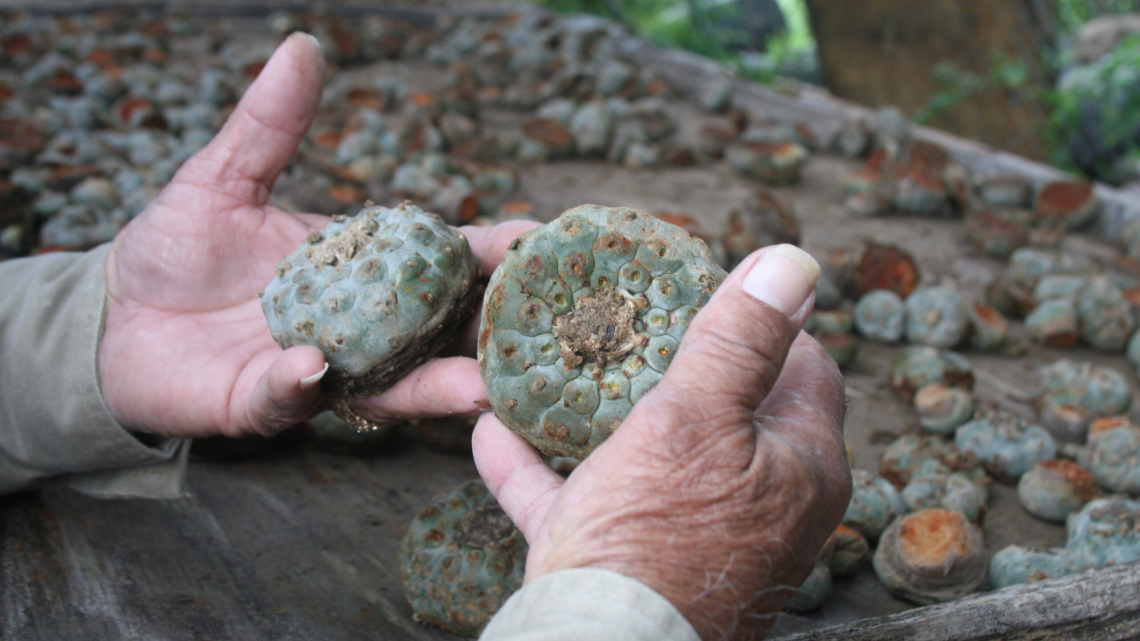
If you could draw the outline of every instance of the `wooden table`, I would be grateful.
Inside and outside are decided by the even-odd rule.
[[[27,641],[319,640],[324,641],[457,639],[448,633],[415,624],[399,583],[396,550],[411,518],[434,494],[477,476],[471,459],[405,446],[371,459],[340,456],[305,448],[267,458],[221,463],[191,463],[188,479],[190,496],[174,501],[96,500],[57,488],[0,498],[0,639]]]

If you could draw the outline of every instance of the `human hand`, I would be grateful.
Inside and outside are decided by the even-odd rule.
[[[294,34],[280,46],[216,137],[186,163],[159,196],[117,236],[106,262],[107,300],[105,327],[98,360],[101,387],[112,417],[131,430],[177,437],[234,436],[252,432],[270,435],[306,419],[322,407],[320,381],[327,363],[316,346],[296,346],[283,351],[270,335],[258,294],[274,277],[276,265],[311,233],[328,225],[327,216],[283,211],[269,202],[272,187],[310,127],[319,106],[325,68],[317,42],[304,34]],[[487,399],[475,360],[473,334],[451,351],[461,355],[429,361],[380,396],[353,400],[353,410],[374,421],[442,415],[477,410]],[[486,274],[494,270],[510,241],[534,223],[514,223],[486,229],[462,229]]]
[[[536,450],[489,413],[479,420],[472,445],[481,476],[529,541],[526,581],[563,569],[591,567],[611,570],[635,578],[664,596],[683,613],[704,640],[761,638],[785,602],[810,571],[821,546],[842,519],[852,488],[843,439],[844,385],[836,364],[819,344],[800,330],[814,303],[813,288],[820,269],[808,255],[787,245],[762,249],[739,266],[694,319],[670,367],[658,385],[637,403],[618,430],[563,480],[544,465]]]

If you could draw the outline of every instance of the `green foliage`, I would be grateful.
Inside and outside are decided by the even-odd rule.
[[[963,102],[970,97],[995,90],[1020,89],[1027,87],[1029,79],[1029,73],[1025,64],[1021,61],[994,54],[991,67],[984,76],[961,69],[952,62],[940,62],[933,67],[932,73],[938,83],[943,87],[943,91],[931,97],[925,106],[914,115],[914,120],[924,124],[929,123],[939,115]]]
[[[718,60],[746,76],[764,83],[772,82],[782,61],[814,52],[814,39],[811,32],[805,0],[777,0],[788,25],[787,30],[770,38],[767,44],[767,53],[762,68],[750,63],[738,51],[748,34],[732,32],[715,26],[732,22],[737,10],[734,5],[723,0],[531,0],[557,11],[573,13],[589,13],[620,21],[633,33],[665,46],[680,48]]]
[[[1052,111],[1052,124],[1060,141],[1075,140],[1081,133],[1081,124],[1087,110],[1093,109],[1099,123],[1099,133],[1106,147],[1134,147],[1133,138],[1140,129],[1140,36],[1130,36],[1122,41],[1114,50],[1096,62],[1072,70],[1064,76],[1056,89],[1045,92],[1044,96]]]
[[[1079,26],[1100,15],[1132,12],[1140,10],[1140,0],[1054,0],[1055,12],[1061,27],[1065,31],[1075,31]]]

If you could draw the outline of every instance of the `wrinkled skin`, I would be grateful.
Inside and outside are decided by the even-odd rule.
[[[130,430],[178,437],[235,436],[247,433],[274,434],[315,414],[323,403],[318,378],[326,363],[318,347],[300,346],[283,351],[271,337],[257,295],[273,278],[276,264],[310,233],[328,224],[327,216],[282,211],[269,201],[273,183],[295,153],[319,106],[325,66],[317,44],[305,35],[293,35],[279,49],[213,141],[184,165],[158,198],[116,238],[106,264],[108,298],[104,334],[99,353],[99,379],[111,414]],[[457,356],[429,361],[382,395],[352,401],[358,413],[377,422],[469,412],[485,406],[486,396],[474,358],[473,330],[449,351]],[[494,270],[511,239],[536,225],[532,223],[512,223],[489,229],[463,228],[486,274]]]
[[[502,506],[521,528],[530,545],[526,577],[528,582],[560,569],[591,567],[612,570],[638,579],[668,598],[706,639],[759,639],[811,569],[821,545],[839,523],[852,491],[842,432],[844,388],[837,366],[816,341],[800,331],[813,302],[809,300],[790,317],[744,293],[740,283],[759,256],[753,255],[732,274],[694,320],[667,374],[634,408],[613,436],[593,451],[565,481],[545,467],[536,451],[489,413],[476,426],[473,445],[479,470]]]

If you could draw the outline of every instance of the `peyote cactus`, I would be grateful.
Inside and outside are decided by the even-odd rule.
[[[888,480],[877,476],[866,470],[856,469],[852,471],[853,489],[851,499],[843,519],[842,523],[871,540],[876,540],[893,520],[906,512],[906,505],[896,489]]]
[[[1140,561],[1140,502],[1121,497],[1092,500],[1067,520],[1067,549],[1079,555],[1082,561],[1095,568]]]
[[[1023,420],[1011,415],[996,412],[990,416],[974,420],[959,427],[955,435],[955,442],[960,451],[976,455],[984,464],[988,472],[1001,479],[1015,481],[1037,463],[1056,458],[1056,444],[1051,434],[1040,426],[1028,424]]]
[[[1089,418],[1085,425],[1094,418],[1121,415],[1130,407],[1132,399],[1131,387],[1123,375],[1111,368],[1062,359],[1040,369],[1043,391],[1041,400],[1042,406],[1054,405],[1074,407]]]
[[[1125,420],[1119,426],[1106,429],[1093,431],[1097,426],[1096,422],[1090,430],[1088,446],[1081,452],[1080,461],[1091,473],[1097,484],[1112,492],[1125,493],[1140,497],[1140,429]]]
[[[968,361],[958,353],[927,346],[914,346],[906,349],[893,363],[891,377],[891,384],[894,390],[906,400],[911,400],[919,389],[931,383],[944,383],[950,386],[972,389],[974,381],[972,370]]]
[[[475,282],[480,273],[479,263],[471,253],[465,237],[445,225],[435,214],[428,214],[407,202],[396,208],[368,207],[352,217],[335,217],[324,231],[311,234],[306,243],[280,262],[276,278],[264,291],[262,304],[272,335],[284,349],[299,344],[317,345],[323,351],[331,369],[322,381],[328,390],[339,398],[380,392],[432,356],[449,341],[477,303]]]
[[[847,120],[842,123],[832,139],[832,148],[843,156],[852,159],[861,159],[869,153],[874,144],[875,132],[867,123],[861,120]]]
[[[833,586],[832,574],[830,566],[832,551],[825,546],[816,561],[811,572],[789,600],[785,603],[785,609],[794,613],[806,613],[820,608],[831,595]]]
[[[1073,461],[1058,459],[1039,462],[1022,476],[1018,484],[1018,496],[1023,507],[1032,514],[1047,521],[1062,522],[1072,513],[1080,510],[1082,506],[1099,495],[1093,475]]]
[[[992,207],[1008,209],[1022,208],[1028,204],[1031,196],[1033,185],[1027,178],[1013,173],[980,177],[977,181],[976,190],[981,200]]]
[[[846,369],[854,362],[858,354],[858,341],[849,334],[829,333],[816,336],[817,340],[824,348],[841,369]]]
[[[1140,330],[1134,332],[1126,346],[1125,355],[1128,362],[1140,373]]]
[[[1047,346],[1058,348],[1071,348],[1078,342],[1080,335],[1080,325],[1075,303],[1071,298],[1054,298],[1041,301],[1024,319],[1025,327],[1031,339]]]
[[[1031,232],[1032,217],[1030,213],[1018,210],[1009,210],[993,209],[981,207],[970,211],[964,219],[964,227],[969,238],[980,251],[996,258],[1006,258],[1013,252],[1031,243],[1032,230]]]
[[[1039,224],[1044,227],[1071,230],[1079,229],[1090,223],[1099,214],[1100,204],[1093,184],[1088,181],[1054,181],[1044,186],[1037,195],[1036,212]]]
[[[943,348],[953,348],[963,341],[969,328],[969,316],[966,302],[956,288],[949,286],[919,288],[906,299],[906,334],[908,342]]]
[[[400,580],[417,622],[436,626],[462,636],[476,637],[506,600],[521,587],[528,547],[524,537],[502,510],[482,481],[465,482],[457,489],[437,495],[412,521],[399,549]]]
[[[922,163],[912,162],[896,170],[892,176],[895,180],[895,187],[893,201],[895,208],[904,213],[930,217],[944,213],[949,208],[948,195],[946,186],[937,170]]]
[[[1039,301],[1044,301],[1059,298],[1063,299],[1076,300],[1084,289],[1089,286],[1089,280],[1082,276],[1070,274],[1051,274],[1040,277],[1033,290],[1033,297]]]
[[[850,309],[843,308],[831,310],[815,310],[811,313],[809,321],[813,328],[812,334],[849,334],[853,328],[853,315]]]
[[[925,433],[947,436],[952,435],[957,428],[969,420],[974,412],[974,401],[970,392],[960,388],[948,386],[944,383],[935,383],[922,387],[914,398],[915,408],[919,416],[920,426]]]
[[[854,323],[861,335],[874,341],[885,343],[896,343],[901,340],[905,329],[906,311],[903,300],[894,292],[887,290],[874,290],[860,298],[854,309]]]
[[[1015,545],[1011,545],[996,553],[991,559],[989,565],[989,576],[991,585],[995,589],[1061,577],[1083,571],[1088,568],[1078,555],[1065,549],[1052,548],[1042,549],[1027,548]]]
[[[854,575],[862,569],[870,559],[871,553],[870,546],[866,538],[859,532],[845,525],[839,525],[825,544],[825,548],[830,548],[833,552],[830,565],[832,575],[836,577],[845,577]]]
[[[729,165],[738,172],[758,179],[766,183],[777,185],[798,183],[803,168],[811,156],[806,148],[795,142],[782,143],[740,143],[729,145],[725,151],[725,158]]]
[[[1097,350],[1116,353],[1123,352],[1129,339],[1136,328],[1136,319],[1133,305],[1124,295],[1120,288],[1106,277],[1091,278],[1087,287],[1082,289],[1077,299],[1077,309],[1080,320],[1082,339]]]
[[[982,530],[960,513],[941,509],[926,509],[896,520],[884,533],[873,558],[873,565],[877,575],[891,593],[904,600],[923,605],[948,601],[962,597],[977,590],[985,579],[987,566],[983,548]]]
[[[981,351],[997,351],[1005,347],[1008,343],[1010,330],[1010,323],[997,309],[983,302],[973,301],[968,306],[970,322],[969,339],[970,346]]]
[[[880,457],[880,474],[901,488],[909,483],[911,479],[920,474],[931,473],[923,470],[925,466],[936,463],[943,467],[934,468],[940,473],[961,472],[979,484],[986,482],[986,476],[980,465],[978,458],[972,454],[962,452],[954,443],[942,437],[913,434],[904,434],[887,446]]]
[[[978,484],[967,475],[960,473],[936,473],[920,474],[916,473],[914,477],[900,493],[909,511],[915,511],[932,508],[939,508],[961,513],[972,522],[979,522],[985,512],[988,493],[984,485]]]
[[[753,252],[765,246],[783,243],[798,245],[801,239],[802,227],[791,204],[784,202],[773,193],[765,189],[758,189],[743,202],[741,208],[732,210],[729,214],[725,224],[725,232],[721,237],[728,259],[725,269],[732,269]]]
[[[547,455],[584,458],[616,429],[635,403],[659,381],[679,347],[688,325],[726,276],[704,244],[681,229],[636,210],[588,205],[569,210],[552,223],[523,235],[512,243],[487,287],[479,343],[479,364],[496,416]]]

